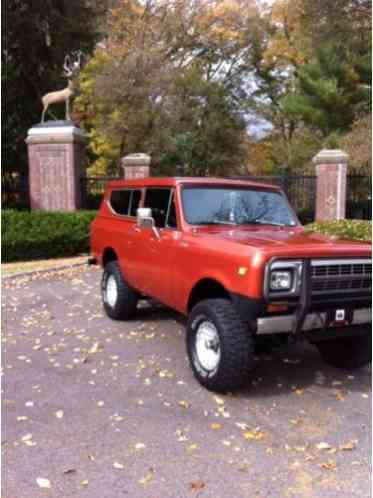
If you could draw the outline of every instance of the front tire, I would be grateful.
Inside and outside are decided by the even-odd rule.
[[[113,261],[106,264],[104,270],[102,278],[101,287],[102,298],[103,306],[107,315],[114,320],[126,320],[131,318],[135,314],[138,300],[138,296],[136,292],[128,286],[122,276],[119,265],[117,261]]]
[[[323,341],[317,344],[317,347],[321,355],[325,362],[337,368],[353,370],[364,366],[372,361],[372,338],[370,333],[359,336],[327,341]]]
[[[247,382],[249,372],[254,368],[254,344],[253,335],[241,319],[231,303],[224,299],[203,300],[193,308],[188,319],[186,341],[188,355],[191,367],[197,380],[207,389],[217,392],[225,392],[240,388]]]

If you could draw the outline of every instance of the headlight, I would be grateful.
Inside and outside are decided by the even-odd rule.
[[[270,277],[270,289],[274,291],[289,290],[292,286],[292,272],[288,271],[272,271]]]

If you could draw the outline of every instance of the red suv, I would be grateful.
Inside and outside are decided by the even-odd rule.
[[[188,317],[186,336],[187,351],[194,374],[201,384],[213,391],[225,391],[237,388],[247,381],[248,375],[254,364],[254,347],[260,338],[277,334],[281,337],[305,337],[317,347],[326,362],[339,368],[357,368],[371,361],[371,245],[366,243],[330,239],[325,235],[305,233],[283,192],[275,186],[245,181],[197,178],[147,178],[128,181],[120,180],[109,183],[97,215],[91,226],[91,260],[104,268],[101,287],[103,304],[108,316],[114,319],[130,319],[135,313],[139,299],[152,298]]]

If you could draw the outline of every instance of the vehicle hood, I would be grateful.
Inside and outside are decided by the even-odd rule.
[[[207,228],[199,229],[198,233],[208,238],[228,240],[238,244],[258,249],[265,253],[278,256],[285,254],[290,257],[311,256],[342,256],[346,255],[353,256],[371,256],[371,243],[343,240],[317,233],[307,233],[303,228],[297,227],[262,227],[238,228],[231,229],[227,228]]]

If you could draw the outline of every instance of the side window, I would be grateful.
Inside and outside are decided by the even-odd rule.
[[[131,190],[115,190],[111,191],[110,204],[115,213],[122,215],[127,215],[128,213],[130,202],[131,194]]]
[[[152,209],[152,214],[155,221],[155,225],[160,228],[165,227],[166,222],[166,218],[168,210],[171,191],[171,188],[149,188],[146,190],[144,206]]]
[[[174,193],[172,193],[170,203],[168,215],[166,222],[166,226],[170,228],[177,228],[176,208],[175,205],[175,198]]]
[[[136,212],[141,198],[141,190],[112,190],[110,198],[110,205],[113,211],[117,214],[127,216],[136,216]]]

